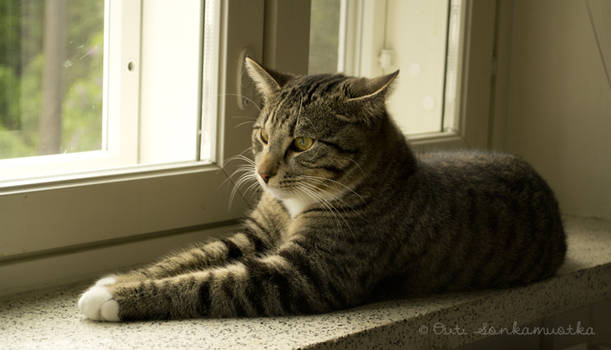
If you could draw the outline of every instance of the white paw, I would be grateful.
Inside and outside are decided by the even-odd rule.
[[[109,321],[119,321],[119,306],[117,302],[112,299],[112,295],[106,287],[96,284],[85,292],[80,298],[78,302],[78,307],[81,313],[86,317],[92,320]]]
[[[105,286],[114,284],[117,282],[116,275],[110,275],[105,277],[104,277],[99,280],[94,284],[97,286]]]

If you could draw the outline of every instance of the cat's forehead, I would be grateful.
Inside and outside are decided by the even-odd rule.
[[[280,90],[275,97],[269,100],[265,110],[265,124],[270,123],[274,125],[285,122],[288,119],[314,119],[320,114],[330,110],[345,94],[343,84],[347,79],[344,75],[338,74],[324,74],[320,75],[305,76],[294,79]]]
[[[322,75],[303,76],[292,80],[283,87],[279,92],[274,102],[289,107],[302,106],[306,107],[314,103],[328,103],[344,93],[343,84],[347,79],[344,75],[338,74],[320,74]]]

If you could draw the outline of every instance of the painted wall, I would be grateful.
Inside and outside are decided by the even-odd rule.
[[[520,155],[532,164],[548,181],[558,196],[562,210],[566,213],[611,219],[611,83],[605,73],[605,66],[611,70],[611,0],[513,0],[500,5],[499,52],[500,71],[497,84],[495,120],[497,130],[500,123],[505,125],[495,141],[502,149]]]

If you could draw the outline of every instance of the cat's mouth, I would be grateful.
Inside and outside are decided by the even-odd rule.
[[[276,198],[282,200],[287,199],[292,197],[291,193],[290,191],[275,187],[271,182],[272,181],[266,182],[262,178],[258,173],[256,177],[259,184],[263,190],[269,193]]]

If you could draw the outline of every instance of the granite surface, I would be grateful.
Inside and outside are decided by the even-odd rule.
[[[556,277],[526,287],[473,293],[436,295],[430,297],[370,304],[362,307],[323,315],[291,317],[236,319],[208,319],[122,323],[101,323],[85,320],[78,312],[76,305],[78,295],[87,284],[17,295],[0,300],[0,349],[288,349],[297,348],[320,349],[407,349],[453,348],[484,337],[487,327],[511,327],[514,322],[523,325],[550,315],[610,298],[611,294],[611,224],[600,220],[568,217],[565,221],[569,248],[566,262]]]

